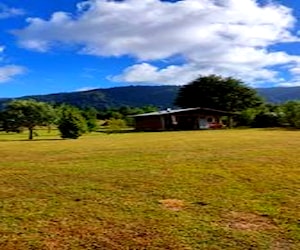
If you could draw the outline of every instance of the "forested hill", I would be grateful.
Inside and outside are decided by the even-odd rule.
[[[289,100],[300,100],[300,86],[298,87],[280,87],[266,88],[262,88],[256,89],[259,94],[263,97],[264,97],[266,101],[273,103],[280,103],[285,102]]]
[[[81,108],[92,107],[99,109],[114,107],[128,106],[137,107],[152,105],[162,109],[174,106],[173,105],[173,101],[175,98],[179,89],[179,86],[130,86],[126,87],[117,87],[105,89],[100,89],[78,92],[62,93],[45,95],[29,96],[22,97],[19,99],[31,99],[58,104],[65,103],[76,106]],[[0,107],[9,100],[7,99],[0,99]]]
[[[130,86],[126,87],[117,87],[105,89],[97,89],[88,91],[78,92],[62,93],[46,95],[30,96],[20,97],[20,99],[34,99],[41,101],[59,104],[64,103],[70,104],[81,108],[90,107],[94,107],[97,109],[101,109],[111,107],[129,106],[136,107],[140,107],[148,105],[152,105],[162,109],[170,107],[173,107],[173,102],[177,94],[180,87],[178,86]],[[277,103],[284,102],[288,100],[300,100],[300,87],[278,87],[276,88],[265,88],[257,89],[258,93],[265,98],[268,102]],[[0,108],[6,102],[11,99],[3,98],[0,101]]]

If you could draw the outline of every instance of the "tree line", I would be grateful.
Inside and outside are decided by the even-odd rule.
[[[129,116],[147,112],[156,111],[157,109],[152,106],[147,106],[138,108],[132,107],[109,108],[100,110],[99,111],[93,108],[80,109],[74,106],[63,104],[58,106],[30,99],[28,100],[14,100],[6,104],[4,108],[0,113],[0,131],[11,132],[15,132],[19,133],[26,129],[28,130],[28,139],[32,140],[35,134],[36,127],[46,127],[50,130],[52,126],[57,127],[60,132],[61,137],[65,139],[76,139],[85,133],[95,131],[99,128],[99,120],[104,120],[113,126],[116,124],[131,125],[133,121]]]
[[[242,126],[258,128],[277,127],[287,127],[300,129],[300,101],[289,101],[282,104],[273,104],[265,103],[256,108],[249,108],[242,111],[240,113],[236,118],[236,126]]]
[[[287,126],[296,128],[300,128],[300,101],[289,101],[283,104],[271,104],[267,103],[259,96],[255,90],[249,87],[239,80],[231,77],[226,78],[214,75],[199,77],[193,81],[181,87],[174,102],[177,107],[185,108],[202,107],[216,109],[231,112],[235,112],[235,126],[260,127],[270,127]],[[98,120],[106,120],[106,125],[117,126],[133,125],[132,115],[157,111],[156,106],[146,106],[141,108],[124,106],[117,108],[110,108],[99,110],[92,108],[81,109],[65,104],[54,106],[48,103],[29,99],[30,100],[15,100],[7,103],[5,107],[0,113],[0,131],[11,132],[20,132],[27,128],[28,132],[28,139],[33,139],[35,129],[39,126],[46,126],[50,129],[54,124],[59,130],[62,138],[66,138],[75,139],[87,132],[96,131],[99,125]]]

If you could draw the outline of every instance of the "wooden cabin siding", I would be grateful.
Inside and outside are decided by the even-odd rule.
[[[234,113],[225,112],[223,111],[204,108],[188,108],[190,109],[170,110],[162,111],[143,114],[134,116],[135,120],[135,124],[136,130],[152,131],[167,130],[187,130],[208,129],[212,129],[223,128],[222,119],[225,116],[229,117]]]
[[[159,116],[149,116],[145,117],[136,117],[135,122],[135,126],[136,130],[148,131],[155,130],[164,130],[165,128],[164,121],[163,117]]]

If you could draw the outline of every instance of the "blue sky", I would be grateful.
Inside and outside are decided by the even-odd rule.
[[[300,33],[299,28],[300,2],[293,0],[188,0],[174,1],[146,0],[125,0],[121,1],[97,0],[84,1],[76,0],[39,0],[0,0],[0,97],[15,97],[27,95],[76,91],[117,86],[140,85],[183,85],[201,75],[215,74],[239,78],[252,87],[293,86],[300,86]]]

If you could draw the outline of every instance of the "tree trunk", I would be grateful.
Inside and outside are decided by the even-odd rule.
[[[33,139],[33,128],[29,128],[29,135],[28,139],[31,140]]]

